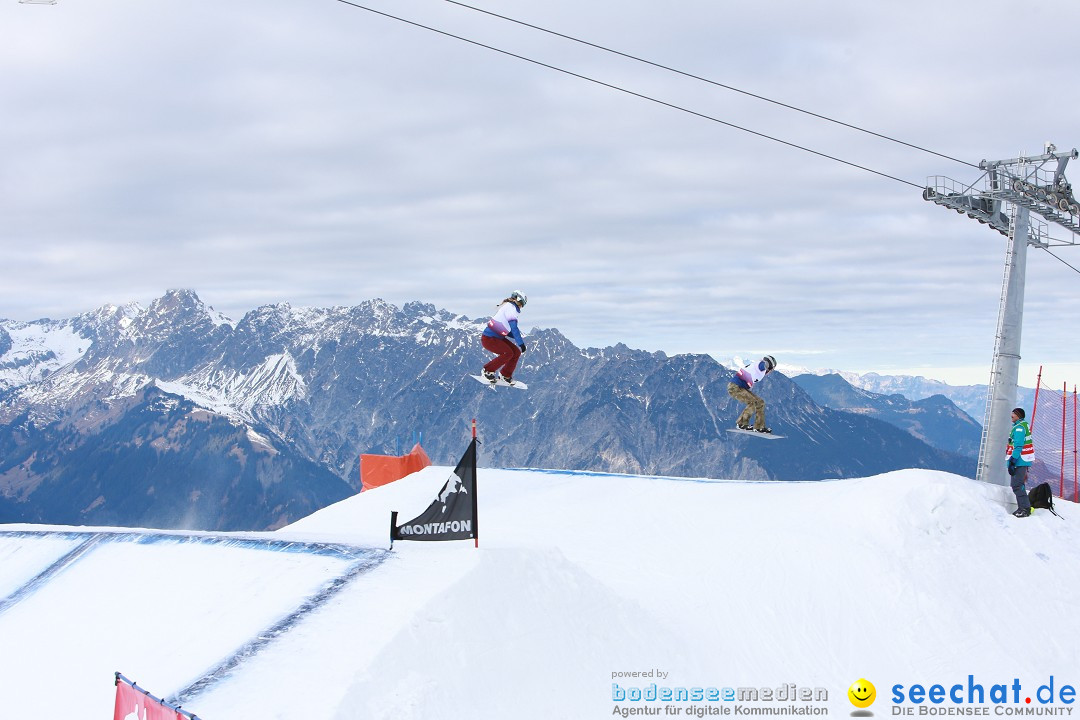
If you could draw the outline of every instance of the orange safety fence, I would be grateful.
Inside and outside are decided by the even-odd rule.
[[[1070,392],[1066,383],[1060,390],[1052,389],[1042,383],[1040,368],[1035,405],[1028,418],[1032,433],[1036,458],[1029,472],[1027,485],[1029,489],[1042,482],[1049,482],[1055,497],[1076,502],[1080,493],[1080,465],[1077,453],[1078,436],[1077,419],[1080,414],[1075,385]]]
[[[407,455],[399,456],[393,456],[370,454],[361,454],[360,459],[360,471],[362,491],[388,484],[430,465],[431,461],[418,442]]]

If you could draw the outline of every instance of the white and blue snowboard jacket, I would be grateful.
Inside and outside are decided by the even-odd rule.
[[[767,366],[764,359],[755,364],[748,365],[738,370],[733,377],[732,382],[747,390],[751,390],[755,382],[758,382],[764,378],[767,373]]]
[[[501,337],[513,340],[519,346],[525,344],[518,328],[519,310],[515,304],[509,301],[503,303],[492,318],[488,322],[483,335],[490,337]]]

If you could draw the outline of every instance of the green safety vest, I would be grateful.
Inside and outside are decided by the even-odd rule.
[[[1030,428],[1026,420],[1019,420],[1013,426],[1010,433],[1006,450],[1007,457],[1012,457],[1014,450],[1014,437],[1017,429],[1021,427],[1024,431],[1024,439],[1018,464],[1029,465],[1034,461],[1034,449],[1032,436]]]

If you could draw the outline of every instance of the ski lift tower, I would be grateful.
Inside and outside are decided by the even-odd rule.
[[[1080,207],[1064,174],[1068,161],[1078,157],[1078,151],[1060,152],[1048,142],[1042,155],[997,161],[982,161],[978,167],[986,172],[974,183],[968,186],[941,176],[930,177],[922,197],[985,224],[1009,238],[993,359],[977,469],[977,480],[1004,485],[1009,484],[1004,461],[1004,448],[1011,424],[1010,413],[1016,401],[1019,366],[1027,249],[1029,245],[1046,249],[1057,246],[1075,246],[1080,243]],[[1068,239],[1050,236],[1050,229],[1067,231]]]

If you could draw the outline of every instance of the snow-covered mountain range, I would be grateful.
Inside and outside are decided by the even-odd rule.
[[[294,308],[286,304],[260,307],[235,322],[222,317],[189,290],[174,290],[147,306],[107,306],[68,320],[0,323],[0,519],[120,525],[152,521],[156,526],[219,529],[255,529],[282,525],[358,489],[359,454],[404,452],[418,436],[434,462],[451,462],[460,428],[476,417],[486,432],[488,462],[494,465],[697,476],[714,473],[740,478],[800,480],[858,476],[912,466],[971,473],[974,459],[927,444],[906,429],[874,418],[822,406],[780,372],[759,386],[769,406],[769,425],[788,438],[780,445],[726,434],[739,410],[726,391],[730,371],[709,356],[649,353],[624,346],[578,349],[555,329],[532,329],[519,377],[530,383],[529,392],[493,392],[468,379],[488,357],[476,341],[485,321],[415,302],[399,308],[377,299],[354,307]]]

